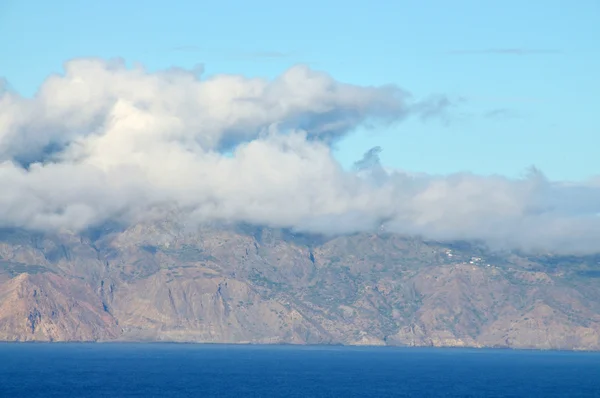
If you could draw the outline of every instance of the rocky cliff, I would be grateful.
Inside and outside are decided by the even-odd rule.
[[[384,233],[332,237],[312,236],[267,228],[215,225],[192,230],[175,221],[141,223],[128,228],[109,227],[80,234],[65,232],[49,235],[13,229],[0,230],[0,341],[153,341],[381,345],[501,347],[590,350],[600,350],[600,257],[529,256],[512,252],[493,252],[475,244],[427,242],[421,239]]]

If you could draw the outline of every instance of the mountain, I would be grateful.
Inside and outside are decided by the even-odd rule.
[[[206,225],[194,230],[175,219],[142,223],[125,228],[110,225],[80,234],[68,232],[46,234],[16,229],[0,229],[0,341],[150,341],[437,346],[497,347],[588,350],[600,350],[600,256],[527,255],[522,253],[492,251],[477,243],[461,242],[444,243],[381,232],[329,237],[295,233],[289,230],[240,225]]]

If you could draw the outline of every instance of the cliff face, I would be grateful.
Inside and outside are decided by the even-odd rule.
[[[34,274],[22,273],[0,285],[0,339],[11,341],[92,341],[116,338],[120,332],[115,319],[104,310],[102,303],[89,284],[76,279],[60,276],[50,272]]]
[[[328,239],[276,230],[247,227],[206,227],[192,232],[174,221],[136,225],[124,230],[105,230],[100,233],[41,235],[18,230],[0,231],[0,341],[103,341],[120,340],[255,343],[408,345],[583,349],[600,350],[600,269],[597,257],[527,257],[512,253],[492,253],[474,245],[448,245],[388,234],[361,234]]]

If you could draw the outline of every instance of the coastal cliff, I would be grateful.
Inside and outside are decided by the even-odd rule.
[[[176,222],[161,221],[85,234],[62,233],[47,235],[12,229],[0,231],[0,341],[158,341],[232,343],[259,343],[488,347],[600,350],[600,269],[596,257],[527,256],[512,252],[494,252],[474,244],[429,242],[412,237],[380,233],[327,237],[296,234],[289,231],[245,226],[207,226],[191,232]]]

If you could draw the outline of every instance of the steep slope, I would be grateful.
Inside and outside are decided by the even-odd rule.
[[[35,274],[22,273],[0,285],[0,340],[17,341],[93,341],[114,339],[121,333],[114,318],[104,308],[101,300],[88,285],[77,280],[47,272]]]
[[[579,349],[600,349],[600,296],[598,262],[595,257],[524,256],[517,253],[493,253],[475,244],[426,242],[421,239],[381,233],[326,238],[251,226],[211,225],[193,231],[175,220],[142,223],[126,229],[110,228],[99,233],[42,235],[7,229],[0,234],[0,340],[130,340],[255,343],[412,345]]]

